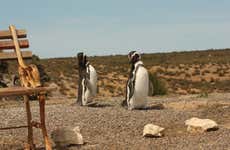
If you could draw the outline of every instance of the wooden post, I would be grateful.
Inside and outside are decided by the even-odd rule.
[[[32,121],[32,117],[30,107],[29,99],[27,95],[24,95],[24,101],[26,109],[27,116],[28,132],[28,145],[30,146],[28,146],[30,150],[34,150],[35,148],[35,146],[33,140],[33,132]]]
[[[26,68],[26,66],[23,60],[22,55],[21,53],[19,44],[16,32],[16,29],[14,25],[10,25],[9,28],[9,29],[11,33],[13,38],[13,42],[15,47],[15,51],[17,55],[18,59],[18,62],[21,67]]]
[[[45,143],[46,150],[52,150],[52,147],[48,136],[47,131],[45,124],[45,96],[42,92],[40,95],[39,93],[38,100],[39,98],[40,113],[40,118],[41,128],[43,136]]]

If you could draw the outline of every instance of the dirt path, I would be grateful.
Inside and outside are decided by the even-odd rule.
[[[122,98],[98,98],[98,107],[86,107],[72,106],[71,104],[75,100],[52,100],[48,101],[47,110],[47,121],[48,130],[50,133],[55,129],[59,127],[70,126],[80,126],[86,144],[81,147],[69,147],[69,149],[135,149],[204,149],[230,149],[230,131],[229,127],[230,123],[230,93],[223,94],[212,94],[205,98],[201,98],[197,95],[181,96],[159,97],[149,98],[149,110],[139,110],[129,111],[119,106]],[[23,106],[18,103],[4,107],[0,104],[0,127],[12,125],[24,124],[26,118]],[[184,121],[192,117],[208,118],[215,120],[220,126],[219,130],[205,133],[203,134],[187,134]],[[26,129],[16,129],[18,130],[0,131],[0,149],[19,149],[22,147],[22,143],[26,141]],[[144,125],[148,123],[152,123],[166,128],[165,136],[161,138],[143,138],[142,133]],[[41,134],[35,129],[35,142],[38,147],[42,147],[42,141],[40,141]],[[38,119],[38,108],[35,101],[32,105],[33,106],[32,111],[35,113],[34,118]]]

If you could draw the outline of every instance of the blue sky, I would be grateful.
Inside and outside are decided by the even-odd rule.
[[[230,47],[230,0],[135,0],[57,0],[24,0],[16,1],[1,0],[0,13],[0,29],[7,29],[9,24],[15,24],[17,28],[23,28],[27,29],[30,41],[30,48],[33,52],[41,57],[58,57],[75,56],[79,51],[83,51],[90,55],[126,54],[131,50],[136,50],[149,53],[171,51],[217,48],[226,48]]]

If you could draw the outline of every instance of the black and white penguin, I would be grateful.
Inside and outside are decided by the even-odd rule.
[[[149,77],[147,69],[145,68],[143,63],[141,60],[141,55],[135,51],[131,51],[128,55],[129,62],[131,63],[131,68],[129,78],[127,82],[126,89],[126,100],[124,101],[128,107],[129,110],[136,109],[145,108],[147,104],[147,99],[149,87]]]
[[[96,95],[97,91],[97,74],[95,68],[91,65],[87,59],[86,55],[82,54],[84,53],[80,53],[78,54],[79,70],[79,84],[78,95],[78,99],[77,101],[79,104],[84,106],[90,103]]]

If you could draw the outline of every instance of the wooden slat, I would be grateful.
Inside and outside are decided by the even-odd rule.
[[[14,49],[15,47],[13,41],[0,41],[0,50],[10,49]],[[19,40],[19,44],[20,48],[28,48],[29,46],[29,41],[27,40]]]
[[[45,92],[52,91],[56,89],[55,87],[40,87],[34,88],[18,87],[10,87],[8,88],[0,88],[0,97],[13,96],[29,95],[33,94],[37,94],[41,92]]]
[[[12,37],[11,32],[8,30],[3,30],[5,31],[0,31],[0,39],[11,39]],[[26,38],[27,37],[26,32],[26,30],[19,29],[21,30],[16,30],[17,36],[19,38]]]
[[[0,60],[6,60],[17,59],[17,56],[15,52],[0,52]],[[32,58],[32,52],[30,51],[21,51],[23,59],[24,58]]]
[[[22,125],[20,126],[7,127],[4,127],[0,128],[0,130],[5,130],[14,129],[23,128],[27,128],[29,126],[25,125]]]
[[[25,68],[27,67],[26,64],[25,64],[23,59],[22,56],[20,48],[20,44],[17,37],[16,31],[16,27],[14,25],[10,25],[9,28],[10,31],[12,35],[13,45],[14,43],[14,49],[17,55],[19,66]]]

